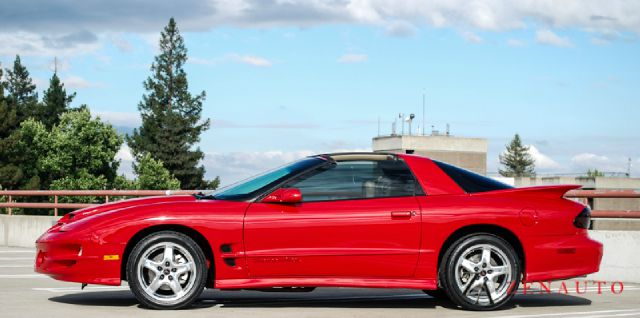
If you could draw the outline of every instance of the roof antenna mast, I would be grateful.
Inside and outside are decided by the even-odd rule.
[[[424,91],[423,89],[422,104],[422,135],[425,135],[425,126],[425,95]]]

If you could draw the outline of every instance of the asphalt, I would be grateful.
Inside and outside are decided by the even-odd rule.
[[[502,310],[482,313],[463,311],[452,307],[450,303],[434,299],[417,290],[397,289],[319,288],[309,293],[282,293],[247,291],[229,291],[207,290],[192,308],[179,311],[157,311],[141,308],[127,287],[89,286],[81,291],[80,284],[60,282],[32,271],[34,251],[29,249],[0,247],[0,317],[156,317],[175,317],[184,313],[191,317],[249,317],[253,318],[286,317],[402,317],[496,317],[507,318],[560,317],[577,318],[640,317],[640,284],[623,284],[624,291],[620,292],[620,285],[615,285],[615,293],[611,292],[610,283],[603,285],[599,294],[597,285],[589,281],[585,294],[576,294],[576,281],[565,281],[566,295],[561,282],[552,282],[551,293],[541,292],[539,285],[533,285],[524,295],[522,288],[508,307]],[[584,281],[579,281],[581,287],[580,291],[584,291]]]

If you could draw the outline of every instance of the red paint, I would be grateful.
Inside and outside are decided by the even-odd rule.
[[[458,230],[471,226],[488,225],[510,232],[518,239],[524,254],[525,282],[558,280],[598,272],[602,253],[602,245],[588,237],[587,231],[573,227],[573,219],[584,209],[581,204],[560,197],[575,186],[551,186],[467,194],[429,159],[411,155],[398,155],[408,164],[426,194],[419,196],[301,203],[296,197],[295,189],[277,190],[260,202],[243,202],[212,200],[199,200],[192,196],[169,196],[128,200],[78,210],[65,216],[37,240],[36,271],[61,280],[95,284],[119,285],[126,244],[139,232],[154,226],[178,226],[196,231],[207,240],[211,248],[215,270],[215,287],[224,289],[261,288],[276,286],[337,286],[436,289],[438,258],[446,240]],[[104,255],[119,255],[119,260],[104,260]],[[235,259],[235,267],[225,264],[224,259]],[[231,245],[231,251],[221,252],[221,245]]]

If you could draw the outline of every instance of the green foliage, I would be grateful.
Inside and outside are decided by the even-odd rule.
[[[51,183],[50,190],[67,190],[71,189],[76,190],[99,190],[107,188],[107,180],[103,175],[96,176],[87,172],[85,169],[81,169],[73,176],[66,176],[60,179],[55,180]],[[98,202],[98,198],[94,196],[82,196],[64,197],[59,197],[58,203],[93,203]],[[52,203],[54,198],[49,198]]]
[[[587,177],[591,178],[600,177],[604,177],[604,172],[598,171],[600,170],[594,169],[595,170],[588,169],[587,173]]]
[[[96,176],[103,176],[109,184],[114,181],[119,162],[114,158],[123,141],[114,128],[109,124],[103,122],[98,118],[93,119],[88,109],[84,108],[80,110],[64,113],[60,118],[60,123],[52,128],[48,141],[48,152],[39,160],[40,168],[47,173],[51,180],[61,179],[65,177],[80,178],[83,170],[87,173]]]
[[[137,176],[135,183],[135,187],[138,189],[157,190],[174,189],[180,189],[180,181],[173,176],[171,174],[163,165],[161,161],[153,159],[150,154],[146,153],[140,156],[138,162],[134,166],[134,171]]]
[[[50,86],[44,93],[42,105],[38,109],[37,118],[44,123],[47,128],[50,129],[59,122],[61,115],[70,109],[70,105],[77,93],[67,94],[63,84],[55,72],[50,80]]]
[[[183,67],[187,60],[187,50],[173,17],[168,24],[161,33],[160,46],[160,54],[156,57],[151,67],[152,75],[143,83],[146,91],[138,107],[141,113],[142,123],[140,128],[134,130],[133,134],[127,137],[127,141],[136,159],[148,152],[153,158],[163,162],[164,166],[179,180],[183,189],[190,189],[203,188],[210,184],[204,180],[204,167],[198,163],[204,158],[203,152],[194,147],[199,140],[202,132],[209,128],[209,119],[201,120],[202,104],[205,98],[205,91],[194,96],[189,92],[187,77]]]
[[[0,179],[5,187],[16,189],[47,189],[57,180],[62,180],[55,184],[76,184],[80,185],[95,184],[86,181],[89,175],[105,179],[108,185],[114,181],[119,162],[113,158],[122,143],[122,139],[111,125],[104,123],[98,118],[93,119],[87,108],[81,110],[64,113],[60,118],[60,123],[48,131],[44,124],[31,118],[24,121],[18,130],[5,140],[5,144],[12,145],[5,150],[6,159],[9,163],[0,167]],[[95,189],[103,189],[106,187],[102,185]]]
[[[38,97],[36,90],[36,86],[33,82],[26,67],[22,65],[19,55],[17,55],[13,65],[13,69],[7,69],[7,81],[6,86],[8,95],[7,96],[8,102],[12,107],[16,107],[18,123],[30,116],[37,107]]]
[[[499,172],[502,176],[509,177],[530,177],[535,176],[535,161],[529,152],[529,147],[523,145],[519,135],[516,133],[510,144],[506,146],[506,151],[499,156],[500,162],[504,167],[504,170],[500,168]]]

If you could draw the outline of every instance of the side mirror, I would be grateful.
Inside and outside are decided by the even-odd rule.
[[[298,203],[302,201],[302,194],[298,188],[281,188],[276,190],[264,198],[261,202],[264,203]]]

